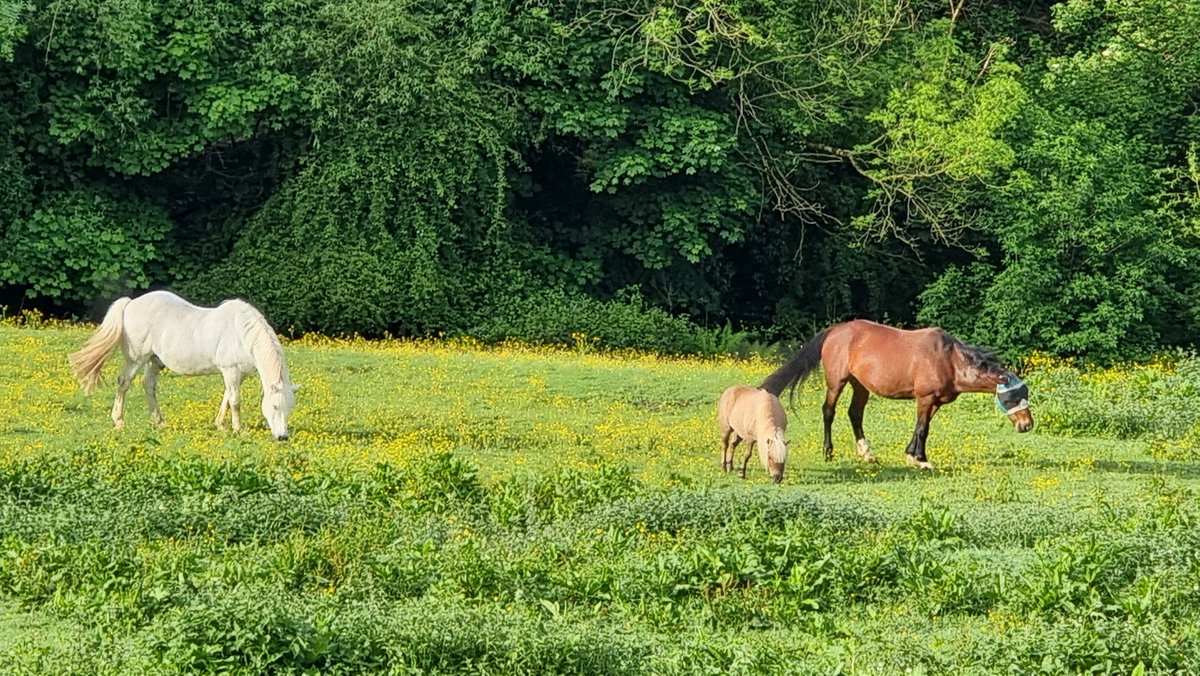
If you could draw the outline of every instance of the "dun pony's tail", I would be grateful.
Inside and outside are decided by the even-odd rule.
[[[814,336],[804,344],[802,348],[780,367],[766,378],[760,386],[760,388],[780,397],[785,389],[791,388],[793,396],[795,388],[805,380],[821,363],[822,349],[830,328],[826,328]]]
[[[119,344],[123,335],[123,317],[125,309],[131,298],[123,297],[113,302],[97,330],[82,348],[68,357],[70,363],[85,392],[90,393],[101,381],[101,370],[108,357]]]

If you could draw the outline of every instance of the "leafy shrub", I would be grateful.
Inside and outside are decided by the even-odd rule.
[[[1200,637],[1193,623],[1177,624],[1159,619],[1153,621],[1132,623],[1123,619],[1092,615],[1078,615],[1049,622],[1032,623],[1000,636],[981,636],[973,647],[971,658],[976,663],[991,665],[996,672],[1057,674],[1064,673],[1146,674],[1151,673],[1196,673],[1200,666]]]
[[[1121,439],[1200,440],[1200,408],[1194,405],[1200,394],[1200,358],[1188,355],[1174,364],[1137,368],[1114,367],[1104,370],[1085,370],[1069,365],[1053,367],[1038,371],[1029,377],[1038,424],[1053,432],[1068,435],[1108,437]]]
[[[798,518],[819,524],[830,530],[860,530],[883,527],[885,520],[882,514],[853,502],[828,500],[808,495],[756,489],[718,491],[700,490],[677,491],[664,494],[637,495],[608,502],[584,517],[585,521],[617,528],[635,529],[639,524],[650,532],[678,533],[683,530],[707,531],[752,518],[764,527],[775,528]]]
[[[632,468],[624,464],[605,463],[594,469],[582,470],[567,468],[536,481],[531,488],[533,504],[541,513],[557,518],[573,514],[634,495],[638,492],[639,484],[634,480]]]
[[[975,510],[957,516],[958,532],[971,544],[983,547],[1029,547],[1041,540],[1064,532],[1079,532],[1095,526],[1093,517],[1081,511],[1026,503],[1016,502],[1012,503],[990,504],[988,510]]]
[[[258,220],[245,232],[228,259],[192,279],[181,282],[180,291],[200,302],[214,303],[229,297],[241,297],[261,308],[280,332],[295,327],[333,333],[359,333],[377,335],[397,324],[401,317],[397,305],[398,291],[394,280],[400,275],[391,262],[395,257],[394,244],[386,233],[374,233],[361,239],[372,242],[370,248],[358,239],[348,240],[329,232],[294,224],[279,213],[284,208],[271,205],[259,215]]]
[[[282,595],[274,588],[248,585],[225,590],[218,594],[207,593],[197,594],[188,604],[164,613],[145,640],[160,660],[181,671],[226,671],[249,673],[319,669],[327,664],[333,639],[329,631],[314,624],[311,610]]]
[[[618,348],[633,348],[659,351],[665,353],[696,353],[701,351],[700,329],[685,319],[647,305],[639,293],[629,292],[607,301],[600,301],[578,292],[548,290],[501,302],[468,331],[484,341],[498,341],[507,337],[538,344],[574,345],[579,344]],[[723,345],[728,341],[717,341],[711,338],[706,341],[708,346]]]
[[[164,281],[164,272],[155,267],[165,254],[167,236],[171,226],[164,209],[149,203],[124,197],[119,199],[102,192],[79,191],[61,195],[43,204],[26,217],[16,219],[6,233],[0,258],[0,283],[24,286],[28,297],[48,299],[55,303],[106,301],[131,291],[148,288],[153,281]]]
[[[1097,612],[1112,604],[1119,590],[1133,579],[1137,571],[1137,562],[1146,556],[1121,539],[1102,539],[1091,533],[1047,544],[1038,548],[1036,562],[1026,571],[1016,603],[1024,609],[1049,615],[1080,612]]]
[[[469,604],[459,598],[418,600],[384,604],[372,602],[351,606],[331,617],[329,627],[337,638],[333,648],[340,664],[376,670],[386,668],[394,673],[495,674],[540,673],[572,674],[622,673],[636,674],[645,672],[650,651],[650,640],[646,636],[613,623],[579,617],[551,602],[536,605],[536,610],[520,610],[486,602]]]
[[[452,453],[442,452],[424,456],[406,467],[380,463],[374,468],[368,486],[368,495],[374,499],[406,506],[417,511],[443,512],[453,507],[463,507],[482,510],[486,503],[486,492],[477,475],[477,468],[470,463],[456,457]]]

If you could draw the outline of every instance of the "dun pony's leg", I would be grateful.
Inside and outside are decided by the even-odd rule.
[[[127,359],[124,364],[118,378],[116,395],[113,406],[111,415],[115,428],[120,429],[124,427],[124,421],[123,419],[125,396],[137,371],[141,367],[141,363]]]
[[[722,434],[722,456],[721,460],[722,470],[727,473],[732,470],[732,450],[730,446],[732,437],[734,436],[734,432],[732,428],[726,428]]]
[[[156,425],[161,426],[164,422],[157,398],[157,385],[159,374],[164,366],[160,360],[156,357],[152,357],[147,365],[143,378],[143,385],[152,422]]]
[[[746,479],[748,463],[749,459],[752,457],[754,448],[758,442],[756,441],[752,441],[747,444],[742,463],[740,475],[742,479]]]
[[[823,445],[825,461],[832,461],[833,457],[832,426],[836,411],[836,404],[845,385],[845,381],[837,382],[827,382],[826,400],[823,406],[824,440]]]
[[[923,397],[918,400],[917,420],[913,435],[906,450],[906,457],[909,464],[925,469],[933,469],[932,465],[927,459],[925,451],[930,420],[939,407],[934,401],[932,397]]]
[[[731,434],[732,442],[730,445],[728,453],[728,469],[725,471],[732,471],[734,453],[739,445],[743,440],[742,438],[735,433]]]
[[[863,431],[864,410],[870,395],[869,391],[859,383],[852,381],[851,384],[853,392],[848,414],[856,441],[857,452],[862,460],[869,463],[877,461],[870,451],[868,442]]]

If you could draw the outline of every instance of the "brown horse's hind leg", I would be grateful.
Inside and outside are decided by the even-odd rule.
[[[926,442],[928,435],[930,420],[939,408],[932,397],[922,397],[918,402],[917,420],[913,435],[906,450],[906,459],[909,464],[925,469],[933,469],[932,465],[926,458]]]
[[[856,441],[856,449],[860,457],[865,462],[872,463],[877,461],[871,452],[863,430],[864,410],[870,395],[869,391],[864,386],[853,380],[849,382],[853,391],[852,399],[848,411],[848,415]]]
[[[827,387],[826,400],[822,408],[824,429],[824,439],[823,444],[824,458],[827,462],[833,460],[832,426],[836,411],[836,404],[845,385],[846,381],[832,382],[827,380]]]

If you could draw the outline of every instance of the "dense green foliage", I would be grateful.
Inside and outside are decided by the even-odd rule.
[[[471,465],[440,455],[407,469],[362,476],[310,475],[295,481],[288,467],[176,459],[127,461],[130,470],[114,478],[99,477],[94,453],[1,468],[0,595],[74,626],[81,640],[42,648],[30,635],[0,653],[0,666],[32,673],[527,673],[614,674],[827,672],[872,673],[918,669],[923,673],[1130,673],[1140,665],[1151,673],[1191,673],[1200,668],[1195,505],[1175,482],[1159,483],[1145,493],[1146,507],[1064,514],[1021,502],[967,514],[928,502],[887,515],[850,501],[763,490],[657,490],[634,481],[618,467],[481,486]],[[921,636],[943,619],[981,618],[974,635],[960,635],[935,648]],[[597,505],[592,487],[613,488],[623,489]],[[893,622],[912,622],[914,628],[894,635]]]
[[[262,306],[279,327],[330,332],[528,334],[537,321],[514,313],[584,296],[616,318],[653,306],[698,323],[791,338],[853,314],[900,323],[935,323],[996,346],[1114,358],[1192,342],[1200,323],[1196,73],[1200,71],[1200,0],[941,3],[924,0],[763,0],[416,3],[349,0],[189,3],[172,0],[1,0],[0,13],[0,286],[9,306],[33,304],[57,312],[87,314],[119,293],[166,285],[206,302],[238,294]],[[620,327],[566,326],[610,338]]]

